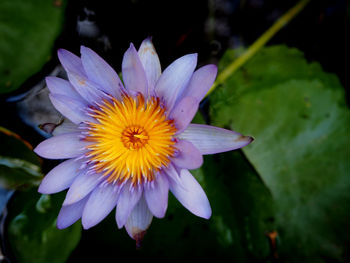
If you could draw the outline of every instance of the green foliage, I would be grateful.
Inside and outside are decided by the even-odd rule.
[[[224,126],[255,137],[255,141],[243,150],[247,157],[271,192],[275,205],[275,217],[281,243],[278,253],[289,262],[328,262],[328,260],[344,260],[344,254],[350,243],[350,239],[346,229],[350,228],[350,164],[349,160],[350,152],[350,113],[344,98],[344,90],[335,76],[323,72],[320,66],[316,63],[309,64],[303,57],[302,53],[295,49],[290,49],[284,46],[277,46],[264,49],[253,58],[214,92],[211,98],[211,117],[215,125]],[[225,63],[232,57],[233,53],[229,51],[219,66],[225,67]]]
[[[0,127],[0,186],[5,188],[14,189],[22,189],[27,188],[34,185],[38,185],[42,178],[42,175],[40,166],[39,159],[36,155],[32,150],[30,145],[24,141],[17,135],[5,129]]]
[[[15,195],[12,201],[9,205],[9,217],[8,238],[13,254],[18,262],[23,263],[45,263],[49,262],[56,263],[61,263],[66,261],[72,251],[80,241],[81,231],[81,227],[80,222],[64,230],[60,230],[56,228],[56,220],[64,195],[61,194],[48,196],[44,195],[40,196],[35,190],[28,192],[20,192]]]
[[[0,93],[6,93],[17,89],[26,80],[41,69],[45,62],[49,60],[54,42],[60,32],[63,20],[64,8],[64,1],[42,0],[2,0],[0,3],[0,67]]]

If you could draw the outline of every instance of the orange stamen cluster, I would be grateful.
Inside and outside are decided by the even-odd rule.
[[[136,98],[124,94],[121,102],[116,99],[106,100],[98,108],[93,110],[90,116],[96,120],[96,123],[88,123],[87,135],[84,139],[92,143],[87,147],[88,151],[86,155],[92,163],[95,170],[107,177],[107,182],[116,182],[121,183],[127,180],[131,180],[134,185],[142,183],[146,181],[153,181],[155,177],[155,173],[169,164],[170,160],[176,150],[174,146],[175,142],[173,138],[176,131],[173,120],[167,119],[165,109],[158,98],[152,97],[146,102],[143,95],[139,94]]]

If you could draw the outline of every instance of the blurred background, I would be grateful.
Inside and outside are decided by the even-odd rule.
[[[168,211],[164,220],[154,219],[140,249],[136,249],[134,241],[129,238],[124,229],[118,231],[113,214],[91,230],[81,230],[80,222],[64,231],[55,229],[55,219],[65,194],[42,196],[35,192],[41,179],[58,162],[39,159],[30,151],[62,122],[62,117],[54,110],[48,99],[44,78],[49,75],[65,77],[56,55],[57,48],[64,48],[78,55],[81,44],[92,48],[120,73],[123,54],[132,41],[137,48],[146,37],[151,36],[161,62],[163,69],[178,57],[190,53],[198,53],[198,67],[212,62],[219,66],[219,73],[243,53],[276,21],[298,2],[291,0],[198,0],[158,1],[122,0],[118,1],[20,0],[0,0],[0,164],[1,262],[113,262],[121,260],[154,260],[158,261],[207,260],[238,262],[350,262],[349,246],[350,214],[350,151],[349,76],[347,62],[349,58],[350,2],[345,0],[312,0],[255,55],[203,101],[195,121],[233,129],[256,138],[254,144],[243,150],[206,157],[204,166],[193,173],[205,190],[213,208],[213,217],[207,221],[193,216],[171,196]]]

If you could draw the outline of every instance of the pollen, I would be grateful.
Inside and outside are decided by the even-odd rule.
[[[153,181],[157,172],[163,167],[167,167],[176,150],[174,137],[176,130],[173,120],[167,118],[166,109],[158,97],[151,97],[146,101],[143,95],[139,94],[135,98],[128,95],[124,94],[121,101],[114,98],[106,100],[101,104],[92,109],[90,115],[96,121],[87,123],[85,140],[92,143],[87,148],[86,156],[96,172],[100,173],[107,178],[107,182],[120,184],[128,180],[134,185],[143,183]]]

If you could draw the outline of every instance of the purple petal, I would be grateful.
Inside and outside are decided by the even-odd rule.
[[[179,150],[179,154],[176,157],[172,158],[172,163],[176,165],[177,167],[189,169],[196,169],[200,167],[203,163],[203,157],[199,150],[190,142],[185,140],[180,140],[176,143],[175,147]]]
[[[191,212],[196,215],[200,217],[208,219],[211,215],[211,208],[209,202],[205,193],[200,185],[196,180],[190,173],[187,169],[182,169],[180,173],[180,179],[183,184],[179,185],[174,181],[170,180],[170,190],[183,206]],[[183,185],[184,187],[180,186]]]
[[[145,233],[151,223],[153,217],[147,206],[145,199],[142,196],[130,214],[128,219],[125,225],[125,227],[128,233],[131,238],[135,239],[137,244],[140,244]]]
[[[116,186],[111,185],[107,184],[108,185],[101,185],[95,188],[95,190],[91,194],[88,201],[85,206],[82,217],[82,222],[84,229],[87,229],[94,226],[104,219],[111,211],[112,209],[116,207],[118,196],[118,190]]]
[[[98,89],[97,85],[88,80],[86,77],[78,74],[72,73],[68,73],[68,77],[71,83],[79,94],[81,95],[81,97],[85,99],[89,104],[93,104],[100,101],[107,96],[102,92],[102,91]]]
[[[86,142],[79,139],[80,133],[71,133],[67,134],[64,134],[52,137],[41,142],[33,151],[42,157],[50,159],[64,159],[73,158],[78,156],[84,152],[85,148],[90,144]]]
[[[183,97],[174,107],[174,108],[169,117],[175,120],[175,125],[177,129],[177,133],[181,133],[188,125],[191,122],[197,111],[199,106],[199,102],[196,98],[192,97]]]
[[[206,125],[194,124],[190,124],[185,131],[177,136],[181,139],[189,140],[202,154],[212,154],[217,153],[224,152],[237,149],[245,146],[249,144],[253,141],[253,138],[249,136],[244,136],[237,132],[224,129],[212,126]]]
[[[198,102],[199,100],[200,102],[207,93],[213,84],[215,80],[217,73],[217,69],[216,65],[211,64],[202,67],[195,71],[188,85],[188,86],[184,92],[183,96],[191,96],[197,98]]]
[[[45,78],[47,86],[51,93],[63,95],[70,97],[76,100],[82,100],[82,98],[68,81],[60,78],[50,76]]]
[[[45,176],[40,185],[38,191],[43,194],[51,194],[59,192],[66,189],[70,186],[77,175],[79,168],[81,165],[81,161],[77,161],[73,159],[63,162],[54,168]]]
[[[119,196],[118,205],[117,203],[116,220],[117,224],[119,228],[122,228],[125,224],[131,212],[141,197],[142,191],[141,189],[130,187],[130,183],[126,183],[123,187]]]
[[[138,53],[132,43],[126,52],[125,52],[122,63],[122,68],[123,80],[127,90],[131,90],[137,92],[139,92],[146,96],[148,95],[147,86],[147,78],[143,66],[141,62]]]
[[[165,174],[171,179],[167,180],[170,182],[170,180],[174,181],[176,184],[180,185],[182,184],[182,180],[181,182],[178,172],[174,166],[170,163],[169,163],[167,167],[163,169]]]
[[[165,100],[167,109],[171,111],[175,103],[185,88],[189,81],[192,75],[197,63],[197,54],[190,54],[182,57],[176,60],[170,65],[167,67],[158,80],[156,84],[155,91],[157,95]]]
[[[90,119],[90,118],[86,113],[85,115],[84,109],[86,108],[86,104],[81,100],[74,99],[70,97],[64,95],[58,94],[49,94],[49,97],[52,103],[57,110],[63,115],[73,122],[73,123],[78,124],[85,121]]]
[[[87,197],[71,205],[66,206],[62,206],[57,219],[57,227],[58,229],[62,229],[66,228],[70,226],[74,223],[81,218],[83,211],[85,205],[88,199],[88,197]]]
[[[161,67],[158,55],[157,54],[153,44],[151,40],[151,38],[146,38],[142,43],[138,51],[139,57],[145,71],[148,82],[148,88],[151,94],[154,89],[155,85],[161,74]]]
[[[52,132],[52,135],[55,136],[67,133],[80,132],[80,131],[77,125],[73,123],[69,120],[65,118],[63,121],[63,122],[56,126]]]
[[[64,68],[67,72],[67,73],[72,72],[77,73],[75,74],[85,75],[85,72],[80,58],[72,53],[64,49],[59,49],[58,52],[58,56],[61,63]]]
[[[80,174],[76,177],[68,191],[65,199],[63,205],[70,205],[74,203],[79,201],[89,194],[101,181],[102,179],[100,174],[97,174],[85,172]]]
[[[146,185],[144,191],[144,196],[148,206],[153,215],[159,218],[165,217],[164,216],[167,209],[168,201],[168,197],[169,185],[168,181],[166,177],[163,173],[159,173],[157,176],[156,180],[149,185]]]
[[[87,75],[90,80],[98,84],[102,88],[104,92],[118,98],[120,97],[120,91],[123,87],[122,83],[119,78],[118,75],[109,64],[93,51],[87,47],[81,46],[81,58],[83,66]]]

